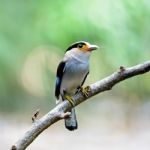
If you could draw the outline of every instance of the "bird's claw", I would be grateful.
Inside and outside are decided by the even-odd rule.
[[[75,105],[74,101],[72,97],[66,94],[65,93],[64,97],[73,107]]]
[[[89,95],[89,87],[82,88],[84,87],[80,86],[79,88],[83,95],[83,96],[88,97]]]

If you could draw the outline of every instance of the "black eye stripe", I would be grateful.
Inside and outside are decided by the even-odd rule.
[[[77,48],[80,43],[82,46],[87,44],[83,43],[85,42],[77,42],[71,45],[71,46],[67,48],[66,52],[72,49],[73,48]]]

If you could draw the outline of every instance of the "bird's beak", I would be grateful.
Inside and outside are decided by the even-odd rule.
[[[99,48],[97,45],[90,45],[89,47],[89,51],[91,51],[95,50]]]

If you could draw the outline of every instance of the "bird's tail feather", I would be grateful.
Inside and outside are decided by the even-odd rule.
[[[71,113],[70,117],[65,119],[65,126],[68,130],[72,131],[78,128],[78,126],[75,112],[75,108],[72,108],[71,111]]]

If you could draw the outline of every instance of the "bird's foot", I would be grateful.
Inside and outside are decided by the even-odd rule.
[[[64,97],[73,107],[75,105],[74,101],[72,97],[65,93],[64,96]]]
[[[88,97],[89,95],[89,88],[87,87],[83,88],[81,85],[79,88],[79,90],[82,92],[83,96]]]

